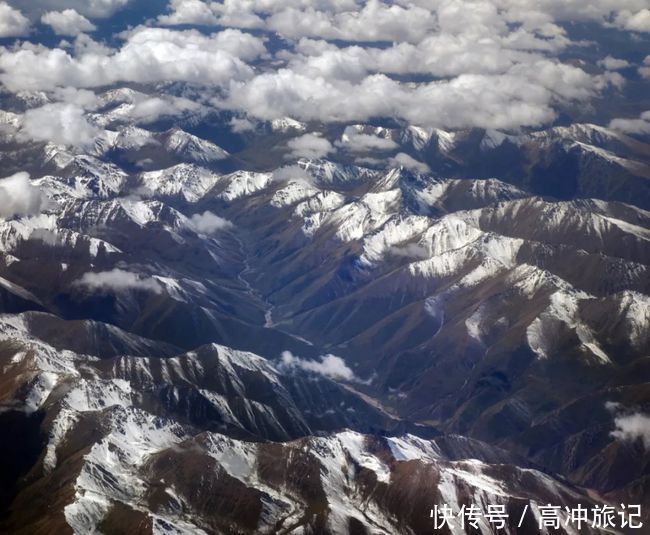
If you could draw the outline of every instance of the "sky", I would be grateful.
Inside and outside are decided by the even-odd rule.
[[[306,0],[176,0],[152,2],[133,0],[0,0],[0,79],[5,95],[39,94],[42,98],[20,118],[20,135],[28,139],[78,146],[90,143],[100,128],[91,117],[102,106],[101,93],[110,87],[131,86],[141,90],[130,112],[132,121],[142,124],[168,116],[231,112],[233,129],[241,133],[258,121],[287,117],[306,122],[355,124],[375,120],[390,120],[421,127],[447,129],[480,128],[512,131],[539,128],[559,122],[569,113],[601,121],[606,103],[621,102],[620,108],[609,113],[612,127],[634,135],[649,133],[650,103],[641,96],[630,106],[632,93],[642,95],[650,86],[650,2],[646,0]],[[326,155],[331,149],[326,140],[314,136],[295,141],[295,154]],[[369,142],[351,132],[350,144]]]

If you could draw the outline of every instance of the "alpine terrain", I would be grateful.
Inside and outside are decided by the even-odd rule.
[[[645,0],[609,2],[498,0],[160,1],[17,1],[0,2],[0,307],[0,533],[21,535],[70,534],[553,534],[650,533],[650,111],[650,7]]]

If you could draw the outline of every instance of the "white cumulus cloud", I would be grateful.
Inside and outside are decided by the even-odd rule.
[[[168,11],[157,20],[166,27],[140,26],[116,36],[123,43],[112,50],[81,33],[72,47],[51,49],[26,42],[6,49],[0,55],[0,82],[11,91],[51,90],[62,85],[83,88],[110,86],[119,83],[154,84],[177,81],[204,87],[203,103],[248,119],[233,121],[233,129],[245,132],[255,122],[291,117],[303,122],[352,123],[389,119],[416,126],[458,129],[474,127],[511,130],[547,125],[569,107],[587,106],[609,88],[622,89],[625,79],[615,71],[628,65],[610,54],[606,44],[601,42],[600,72],[591,65],[569,60],[576,46],[595,47],[594,43],[574,42],[570,22],[585,21],[626,32],[644,31],[650,14],[646,0],[541,0],[535,3],[528,0],[351,0],[170,0]],[[91,0],[83,9],[80,1],[45,0],[38,5],[61,14],[74,10],[80,16],[99,16],[125,4],[127,0]],[[329,154],[328,140],[306,137],[291,148],[293,155],[311,158]],[[350,134],[345,149],[354,152],[389,149],[389,142]],[[250,33],[251,29],[277,33],[289,46],[266,48],[265,32]],[[197,24],[214,28],[214,34],[171,28],[180,24]],[[642,76],[650,77],[650,64],[639,68]],[[14,6],[28,3],[15,0]]]
[[[17,216],[24,216],[35,215],[41,212],[46,206],[47,200],[39,188],[31,183],[29,173],[21,172],[5,178],[0,179],[0,218],[8,219]]]
[[[96,272],[88,272],[75,282],[75,285],[84,287],[91,290],[95,290],[103,292],[121,292],[133,290],[138,290],[150,292],[158,294],[162,293],[163,289],[162,285],[154,278],[142,276],[135,273],[116,268],[110,271]]]
[[[611,129],[630,134],[650,134],[650,110],[644,112],[637,118],[628,119],[626,118],[617,118],[612,120],[609,125]]]
[[[213,234],[220,231],[229,229],[233,227],[233,224],[229,221],[209,211],[206,211],[201,214],[194,214],[190,219],[195,229],[199,232],[206,235]]]
[[[356,381],[357,379],[352,370],[346,365],[344,360],[339,357],[330,354],[320,357],[320,361],[303,359],[294,355],[288,351],[284,351],[281,356],[280,367],[288,370],[297,368],[324,376],[331,379],[349,381]]]
[[[53,11],[45,13],[41,18],[42,23],[50,26],[57,35],[76,36],[82,33],[94,31],[97,27],[85,17],[73,9],[67,9],[59,12]]]
[[[104,18],[112,15],[119,10],[125,7],[131,0],[40,0],[36,2],[33,0],[10,0],[10,3],[22,9],[26,12],[37,14],[39,15],[45,12],[52,11],[63,11],[67,9],[73,9],[84,16],[92,18]]]
[[[5,2],[0,2],[0,38],[24,36],[29,32],[30,24],[29,20],[22,14],[20,10],[15,9]]]
[[[598,65],[608,70],[618,70],[630,67],[630,63],[626,60],[615,58],[608,55],[603,59],[598,62]]]
[[[626,411],[622,405],[618,403],[607,403],[606,408],[615,415],[614,423],[616,428],[611,434],[615,438],[622,441],[633,442],[640,440],[646,449],[650,450],[650,415],[640,412],[634,412]]]
[[[329,141],[317,133],[309,133],[290,140],[287,145],[290,150],[289,157],[297,159],[299,158],[318,159],[322,158],[332,153],[335,149]]]
[[[288,165],[277,169],[273,173],[273,180],[280,182],[285,182],[285,181],[311,184],[313,181],[313,177],[302,167],[298,165]]]
[[[28,110],[24,116],[20,135],[36,141],[50,142],[61,145],[82,146],[89,145],[100,132],[100,129],[88,122],[84,114],[84,110],[75,104],[67,103],[55,103]]]
[[[430,168],[424,163],[417,160],[411,156],[405,153],[398,153],[397,155],[389,160],[391,165],[395,167],[403,167],[409,170],[421,173],[425,173],[430,172]]]
[[[617,17],[616,24],[628,30],[636,32],[650,32],[650,9],[645,8],[635,13],[624,10]]]
[[[217,16],[210,5],[200,0],[171,0],[169,5],[170,13],[159,17],[159,22],[164,25],[180,25],[184,24],[207,25],[215,25],[219,22]]]
[[[49,90],[57,87],[70,86],[81,88],[108,86],[120,81],[126,82],[153,83],[163,81],[181,81],[202,84],[224,84],[233,80],[242,80],[252,76],[253,70],[243,61],[253,59],[266,51],[261,39],[230,29],[209,36],[193,31],[178,32],[159,28],[141,28],[131,31],[125,43],[120,49],[107,54],[93,49],[75,56],[62,49],[35,48],[28,45],[0,53],[0,81],[11,90]]]
[[[362,133],[358,128],[349,125],[345,130],[341,140],[337,142],[337,146],[344,148],[351,152],[358,152],[362,153],[376,150],[381,151],[385,151],[395,149],[398,147],[397,143],[390,139],[380,137],[375,135]]]

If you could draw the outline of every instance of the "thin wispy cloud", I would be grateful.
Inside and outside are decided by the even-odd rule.
[[[75,286],[81,287],[91,291],[107,293],[116,293],[128,291],[143,291],[158,294],[162,293],[163,287],[157,280],[151,277],[146,277],[139,274],[116,268],[108,271],[94,272],[87,272],[75,282]]]

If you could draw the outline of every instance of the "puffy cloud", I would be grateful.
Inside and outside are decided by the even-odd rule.
[[[303,121],[318,120],[322,121],[359,122],[375,117],[391,117],[401,119],[411,124],[458,128],[473,126],[498,129],[540,125],[553,119],[555,115],[552,105],[558,98],[584,98],[596,94],[597,82],[579,68],[542,62],[532,67],[499,76],[475,75],[462,75],[453,79],[412,86],[407,86],[382,75],[369,76],[358,83],[305,76],[286,69],[260,75],[245,83],[233,84],[228,104],[235,109],[246,109],[249,115],[268,120],[289,116]]]
[[[173,45],[182,49],[193,49],[212,53],[225,52],[236,58],[246,61],[250,61],[258,58],[266,53],[266,48],[262,39],[235,29],[227,29],[207,36],[195,31],[177,31],[168,29],[139,27],[130,33],[127,44],[135,46],[139,45],[146,46],[150,43],[158,43],[162,45]]]
[[[0,2],[0,38],[23,36],[29,32],[30,22],[19,10],[15,9],[5,2]]]
[[[349,381],[356,381],[358,380],[353,371],[346,365],[344,360],[339,357],[330,354],[320,357],[320,361],[308,360],[295,356],[290,351],[284,351],[281,356],[280,368],[285,370],[300,369],[327,377],[331,379]]]
[[[391,158],[389,162],[391,166],[398,167],[403,167],[410,170],[420,173],[426,173],[430,172],[430,168],[426,164],[415,159],[409,155],[405,153],[398,153],[395,157]]]
[[[535,16],[540,13],[559,21],[592,21],[606,24],[622,12],[626,11],[636,13],[647,7],[646,0],[594,0],[587,2],[580,0],[537,0],[532,6],[530,0],[495,0],[495,4],[503,8],[525,14],[524,16],[529,17]]]
[[[641,114],[638,119],[632,119],[618,118],[611,121],[609,125],[611,129],[630,134],[650,134],[650,110]]]
[[[82,108],[74,104],[66,103],[55,103],[28,110],[24,116],[20,132],[22,136],[37,141],[50,142],[61,145],[82,146],[89,145],[100,132],[98,128],[87,121]]]
[[[209,235],[223,230],[227,230],[233,227],[233,224],[229,221],[209,211],[206,211],[201,214],[194,214],[190,219],[190,220],[194,227],[199,233]]]
[[[333,152],[334,148],[330,142],[317,133],[309,133],[290,140],[287,145],[291,152],[288,156],[295,159],[299,158],[318,159],[322,158]]]
[[[243,83],[233,83],[226,105],[261,119],[274,119],[288,115],[304,121],[362,121],[375,117],[391,117],[415,124],[453,128],[476,126],[491,128],[512,128],[540,125],[555,119],[557,105],[572,101],[585,101],[597,95],[606,85],[621,86],[624,78],[611,72],[598,76],[550,57],[572,44],[560,22],[568,20],[595,21],[606,24],[625,14],[636,16],[644,10],[644,0],[599,1],[587,3],[575,1],[545,0],[532,6],[528,0],[474,0],[469,10],[466,1],[454,0],[433,3],[426,0],[379,1],[322,0],[318,2],[261,0],[210,2],[195,0],[191,2],[173,1],[171,6],[176,22],[241,25],[247,27],[263,27],[297,41],[295,48],[277,53],[278,68],[268,70]],[[437,81],[417,84],[403,84],[394,80],[395,75],[431,75]],[[391,46],[348,46],[349,42],[363,43],[369,41],[392,42]]]
[[[73,9],[68,9],[59,12],[53,11],[44,14],[41,18],[42,23],[50,26],[57,35],[61,35],[76,36],[82,33],[96,30],[96,26],[85,17]]]
[[[628,11],[623,11],[616,17],[616,24],[628,30],[638,32],[650,32],[650,9],[643,9],[635,13],[632,13]]]
[[[280,182],[290,181],[311,184],[313,181],[313,177],[302,167],[298,165],[289,165],[276,169],[273,173],[273,180]]]
[[[363,121],[373,117],[393,117],[415,124],[453,128],[480,126],[491,128],[513,128],[539,125],[554,119],[557,104],[573,100],[586,100],[595,96],[607,85],[621,86],[622,78],[611,72],[596,77],[578,67],[547,57],[546,53],[559,51],[569,43],[564,30],[543,17],[515,30],[508,23],[522,18],[513,15],[507,20],[488,2],[477,2],[477,9],[468,10],[464,4],[452,0],[438,10],[438,31],[414,43],[403,41],[388,47],[347,46],[302,38],[292,51],[282,51],[277,56],[285,61],[284,68],[264,73],[245,83],[232,88],[230,101],[236,109],[242,109],[259,118],[272,119],[287,115],[303,120],[336,121]],[[436,81],[413,84],[398,83],[394,75],[430,74]]]
[[[339,122],[363,122],[373,118],[391,118],[410,124],[451,129],[473,127],[508,129],[540,126],[556,119],[560,107],[588,102],[609,86],[620,88],[625,79],[613,70],[623,67],[622,61],[608,56],[600,63],[606,70],[602,75],[566,62],[559,53],[573,44],[563,22],[568,21],[592,21],[608,26],[642,26],[647,8],[647,0],[541,0],[533,6],[529,0],[472,0],[470,9],[467,0],[366,0],[171,0],[168,13],[158,19],[164,25],[195,24],[255,28],[275,32],[294,42],[271,55],[263,39],[231,28],[208,36],[196,31],[177,31],[167,28],[139,27],[121,35],[125,43],[113,51],[83,35],[75,39],[74,54],[58,49],[52,50],[28,44],[4,50],[0,57],[0,81],[11,90],[49,90],[58,86],[92,87],[107,86],[120,82],[145,84],[172,81],[187,82],[208,87],[211,105],[254,120],[271,120],[289,116],[302,121]],[[324,154],[326,140],[304,139],[294,156]],[[378,149],[382,142],[358,136],[347,148],[360,151]],[[154,116],[164,103],[153,99],[140,106],[145,116]],[[234,119],[232,130],[242,132],[253,128],[249,119]],[[641,75],[650,76],[650,65],[640,68]],[[312,141],[314,152],[305,144]]]
[[[262,40],[232,29],[206,36],[194,31],[177,32],[158,28],[138,28],[130,33],[123,47],[109,55],[93,52],[88,52],[76,57],[61,49],[49,49],[26,46],[0,54],[0,81],[11,90],[46,90],[61,86],[90,87],[109,86],[119,81],[146,83],[165,81],[182,81],[200,84],[223,84],[228,81],[246,79],[252,75],[252,70],[241,58],[248,60],[257,57],[266,51]]]
[[[622,441],[633,442],[640,440],[646,449],[650,450],[650,416],[641,412],[633,412],[626,410],[620,403],[606,403],[606,408],[615,415],[614,423],[616,428],[611,434],[614,438]]]
[[[646,0],[542,0],[532,3],[528,0],[473,0],[468,8],[468,2],[463,0],[447,0],[441,3],[428,0],[399,0],[394,2],[373,0],[363,2],[351,0],[225,0],[218,2],[203,0],[171,0],[170,13],[159,20],[166,24],[211,24],[247,28],[266,28],[290,38],[312,37],[350,41],[396,41],[416,43],[435,32],[446,34],[463,32],[494,37],[510,29],[512,44],[537,43],[563,35],[563,31],[555,22],[578,21],[589,21],[636,31],[645,31],[648,7]]]
[[[162,15],[157,19],[161,24],[168,25],[180,25],[184,24],[207,25],[214,25],[218,24],[218,17],[208,4],[200,0],[171,0],[169,7],[171,13],[166,15]]]
[[[264,44],[264,39],[253,36],[235,29],[228,29],[208,35],[192,30],[179,31],[166,28],[152,28],[141,26],[121,35],[126,38],[126,43],[122,50],[134,48],[138,46],[153,47],[157,46],[166,47],[175,53],[179,50],[185,50],[210,53],[224,52],[235,58],[247,61],[253,60],[258,58],[266,53],[266,48]],[[174,60],[176,56],[169,56],[168,60]]]
[[[399,42],[387,47],[338,46],[322,41],[303,39],[299,41],[293,54],[284,51],[283,55],[288,61],[288,66],[296,72],[310,76],[320,76],[357,82],[370,73],[379,72],[390,74],[428,74],[438,77],[448,77],[463,74],[496,74],[503,73],[520,64],[529,64],[546,59],[541,52],[561,50],[570,41],[561,33],[553,39],[537,39],[532,35],[523,43],[522,29],[515,40],[512,34],[489,35],[484,28],[479,34],[470,32],[458,34],[450,33],[436,33],[415,44]]]
[[[35,215],[39,213],[46,207],[47,201],[41,190],[30,182],[28,173],[21,172],[6,178],[0,179],[0,217],[6,219],[18,216],[22,216]]]
[[[73,284],[89,289],[102,292],[116,292],[135,291],[139,290],[158,294],[162,293],[163,289],[162,285],[154,278],[146,277],[127,271],[116,268],[110,271],[96,272],[90,272],[86,273]]]
[[[130,0],[39,0],[37,3],[32,0],[10,0],[10,3],[23,9],[27,12],[39,14],[49,11],[62,11],[68,9],[72,9],[85,16],[93,18],[102,18],[110,16],[127,5]]]
[[[650,416],[640,413],[637,413],[628,415],[616,417],[615,421],[616,429],[612,434],[616,439],[633,442],[640,439],[646,449],[650,449]]]
[[[400,6],[395,4],[391,5],[377,0],[368,0],[360,10],[356,4],[352,10],[331,14],[308,7],[301,9],[289,7],[270,16],[265,22],[268,28],[290,38],[298,38],[307,36],[352,41],[394,41],[417,42],[436,28],[436,18],[431,11],[415,5]]]
[[[598,65],[602,67],[607,70],[617,70],[626,68],[630,67],[630,63],[626,60],[615,58],[611,56],[607,56],[598,62]]]
[[[363,133],[358,127],[352,126],[348,126],[345,130],[340,141],[335,144],[340,147],[352,152],[363,153],[377,150],[382,151],[392,150],[397,148],[398,144],[391,139],[379,137],[375,135],[367,134]]]
[[[240,28],[264,28],[264,19],[257,14],[263,12],[267,14],[279,10],[282,6],[280,1],[266,0],[225,0],[218,2],[199,0],[171,0],[169,6],[170,13],[159,17],[158,21],[162,24],[171,25],[189,24],[230,26]],[[293,2],[287,1],[284,7],[288,7]]]
[[[164,96],[162,97],[152,97],[136,101],[130,113],[130,117],[145,123],[154,121],[162,117],[169,116],[175,116],[187,114],[194,114],[202,112],[203,109],[201,105],[188,99],[175,97]]]
[[[418,41],[435,28],[435,16],[429,9],[411,4],[402,5],[375,0],[369,0],[361,5],[353,0],[321,0],[317,2],[302,0],[225,0],[221,2],[209,2],[198,0],[171,0],[170,13],[159,18],[162,24],[199,24],[220,25],[247,28],[265,28],[289,38],[298,38],[307,36],[352,41]]]

